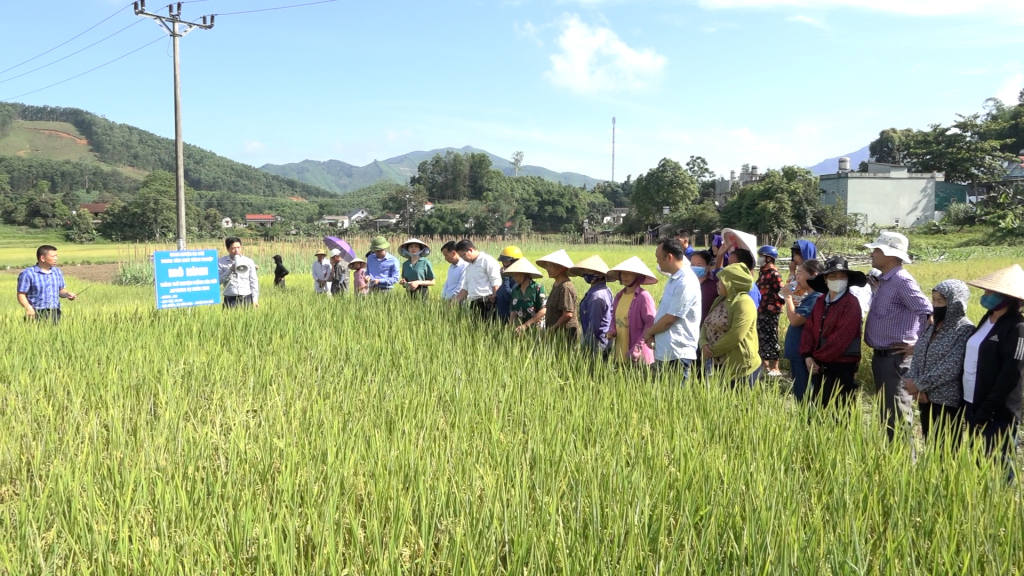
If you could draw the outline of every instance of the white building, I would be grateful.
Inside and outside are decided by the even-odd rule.
[[[350,220],[347,215],[324,215],[319,223],[329,226],[333,226],[339,228],[349,228]]]
[[[226,217],[222,218],[221,223],[222,228],[231,228],[234,226],[233,221],[230,217]]]
[[[350,224],[354,224],[360,221],[368,219],[370,215],[369,211],[365,209],[358,209],[353,211],[346,215]]]
[[[610,214],[603,217],[602,223],[613,227],[621,225],[624,219],[629,212],[629,208],[614,208]]]

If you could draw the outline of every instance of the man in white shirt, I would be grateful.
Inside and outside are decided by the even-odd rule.
[[[314,281],[314,289],[317,294],[324,294],[329,293],[329,283],[332,271],[332,265],[326,258],[326,251],[321,249],[316,252],[316,260],[312,265],[312,274]]]
[[[455,249],[456,245],[455,241],[449,241],[441,249],[444,259],[450,264],[446,280],[441,292],[441,296],[443,300],[451,301],[456,298],[462,287],[468,263],[460,258],[458,253]]]
[[[223,287],[223,308],[230,308],[242,306],[251,306],[258,309],[259,287],[256,263],[251,259],[242,255],[242,245],[239,237],[229,237],[224,241],[229,255],[218,259],[218,267],[220,283]]]
[[[643,339],[650,345],[653,341],[658,370],[679,369],[683,372],[683,384],[689,378],[691,364],[696,360],[701,316],[701,290],[700,283],[692,269],[686,265],[685,249],[676,238],[661,240],[656,249],[656,258],[660,272],[669,276],[655,318],[654,325],[646,330]]]
[[[469,239],[464,239],[456,244],[455,249],[461,259],[468,263],[461,289],[453,302],[459,303],[468,300],[470,307],[478,311],[484,320],[494,320],[496,311],[496,295],[501,286],[501,266],[493,257],[477,250],[474,244]]]

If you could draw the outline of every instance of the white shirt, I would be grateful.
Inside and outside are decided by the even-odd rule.
[[[655,335],[655,359],[659,361],[668,361],[682,359],[695,360],[701,319],[701,289],[699,280],[690,267],[682,267],[670,277],[665,287],[655,318],[655,324],[668,314],[677,318],[668,330]]]
[[[219,258],[218,263],[219,278],[223,288],[223,296],[252,296],[253,303],[258,303],[259,285],[255,261],[243,255],[238,256],[234,259],[229,255]],[[238,272],[237,268],[243,266],[248,268],[243,272]],[[236,271],[232,273],[232,264],[236,265]]]
[[[447,277],[441,293],[442,299],[449,300],[455,297],[461,290],[468,265],[468,262],[460,259],[457,263],[449,266]]]
[[[322,262],[315,260],[312,265],[312,275],[314,279],[314,285],[315,291],[319,293],[328,291],[327,285],[321,286],[320,283],[322,281],[326,283],[330,278],[332,271],[332,266],[329,260],[325,257]]]
[[[481,251],[475,261],[468,263],[460,290],[467,290],[467,300],[472,301],[491,297],[495,292],[494,286],[501,286],[501,266],[494,258]]]
[[[986,320],[973,336],[969,339],[967,343],[964,362],[963,385],[963,396],[965,401],[973,403],[976,385],[979,354],[980,346],[986,340],[995,324]]]

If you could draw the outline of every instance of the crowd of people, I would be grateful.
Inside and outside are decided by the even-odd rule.
[[[984,439],[987,450],[1011,462],[1021,411],[1024,368],[1024,271],[1016,264],[969,283],[985,292],[980,303],[986,312],[977,327],[967,318],[968,283],[953,279],[940,282],[927,297],[904,266],[911,263],[906,236],[886,231],[868,245],[873,268],[869,274],[853,269],[840,254],[820,261],[814,243],[801,239],[792,245],[787,279],[778,267],[779,250],[772,246],[757,247],[753,235],[724,228],[708,250],[694,250],[684,232],[655,246],[656,273],[636,255],[610,268],[597,254],[575,263],[563,249],[530,262],[517,246],[507,246],[497,258],[479,250],[470,239],[447,243],[440,249],[449,269],[439,297],[453,305],[465,305],[484,321],[509,325],[516,334],[532,332],[628,369],[642,367],[676,375],[683,384],[692,378],[717,378],[736,387],[753,387],[762,378],[782,378],[780,359],[789,360],[795,398],[824,408],[849,406],[856,393],[864,343],[871,352],[871,371],[882,401],[880,417],[890,440],[910,433],[916,401],[926,442],[939,438],[955,446],[965,429]],[[318,251],[311,270],[316,293],[343,294],[351,288],[359,296],[404,289],[411,298],[426,299],[435,283],[430,246],[417,237],[399,245],[400,263],[385,237],[376,237],[364,259],[335,250]],[[28,317],[56,321],[60,319],[60,298],[74,299],[56,266],[56,247],[42,246],[37,253],[37,265],[20,273],[17,296]],[[227,255],[218,261],[224,307],[259,306],[259,284],[255,262],[243,255],[240,238],[226,239]],[[284,287],[288,271],[275,255],[274,286]],[[659,303],[645,287],[659,284],[659,275],[666,277]],[[589,287],[581,299],[571,278],[579,277]],[[543,270],[554,283],[548,294],[540,282]],[[780,317],[785,313],[788,326],[780,340]],[[614,294],[608,283],[621,286]]]

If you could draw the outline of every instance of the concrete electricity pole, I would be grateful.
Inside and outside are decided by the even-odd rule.
[[[208,24],[206,15],[202,17],[202,24],[181,20],[182,1],[167,6],[168,16],[163,16],[146,12],[145,0],[134,1],[134,11],[136,15],[151,18],[159,22],[171,36],[173,44],[174,109],[175,115],[177,229],[177,247],[180,252],[186,249],[186,221],[184,163],[180,84],[179,39],[195,29],[211,29],[214,25],[215,15],[210,15]]]

